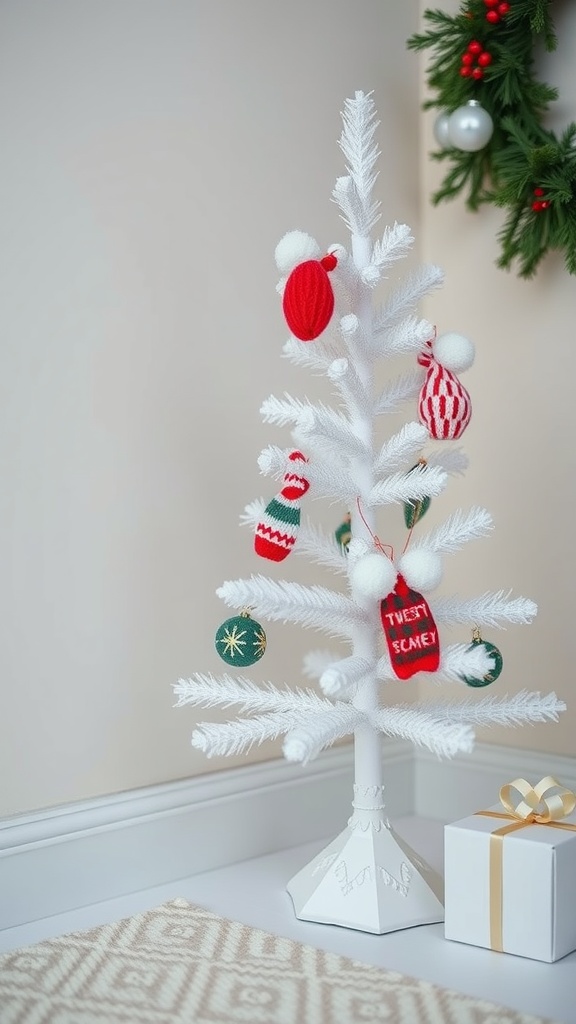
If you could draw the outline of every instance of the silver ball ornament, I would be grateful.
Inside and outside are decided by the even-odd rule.
[[[441,112],[434,121],[433,129],[433,133],[436,141],[443,149],[450,148],[452,144],[449,137],[448,130],[449,114],[445,112]]]
[[[467,104],[458,108],[448,117],[448,133],[450,144],[461,151],[470,152],[476,152],[484,148],[490,140],[494,127],[492,118],[477,100],[470,100]]]

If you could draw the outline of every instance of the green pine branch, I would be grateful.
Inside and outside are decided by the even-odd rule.
[[[413,35],[407,42],[408,48],[417,52],[431,51],[426,76],[429,94],[422,107],[449,113],[477,98],[494,122],[494,133],[488,145],[480,152],[466,153],[451,148],[432,153],[433,158],[448,164],[442,183],[431,198],[435,205],[462,195],[468,208],[474,211],[490,201],[508,213],[498,237],[501,251],[498,266],[508,269],[515,265],[521,277],[531,278],[549,250],[563,251],[567,271],[576,273],[576,124],[570,124],[559,139],[544,127],[544,118],[551,104],[558,98],[558,90],[536,79],[533,54],[535,42],[541,39],[551,52],[558,45],[550,12],[551,0],[513,0],[507,14],[494,26],[487,21],[484,0],[469,0],[455,17],[436,9],[424,11],[425,31]],[[462,57],[471,41],[476,39],[492,58],[479,81],[461,74]]]

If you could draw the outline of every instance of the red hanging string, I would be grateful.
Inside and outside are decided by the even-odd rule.
[[[378,537],[373,533],[362,512],[359,495],[356,500],[358,511],[361,518],[372,538],[377,549],[380,551],[393,562],[394,556],[394,550],[392,545],[382,543]]]

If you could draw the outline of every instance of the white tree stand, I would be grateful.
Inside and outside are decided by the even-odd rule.
[[[442,878],[413,851],[394,831],[385,813],[381,763],[381,740],[378,734],[358,729],[355,735],[355,766],[357,782],[354,786],[353,813],[346,828],[307,865],[290,880],[287,887],[298,919],[342,926],[379,934],[423,924],[439,922],[444,919]]]

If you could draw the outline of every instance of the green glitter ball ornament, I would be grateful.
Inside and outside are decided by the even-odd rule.
[[[500,650],[493,644],[482,640],[479,629],[474,629],[473,634],[473,638],[471,647],[482,645],[488,654],[493,658],[494,664],[494,668],[481,678],[466,676],[462,677],[465,683],[469,686],[477,688],[486,686],[495,681],[499,676],[503,668],[503,660]]]
[[[218,628],[215,637],[215,647],[218,654],[227,664],[241,668],[251,666],[261,659],[266,649],[267,639],[263,628],[257,621],[252,618],[246,609],[240,615],[229,618]]]

